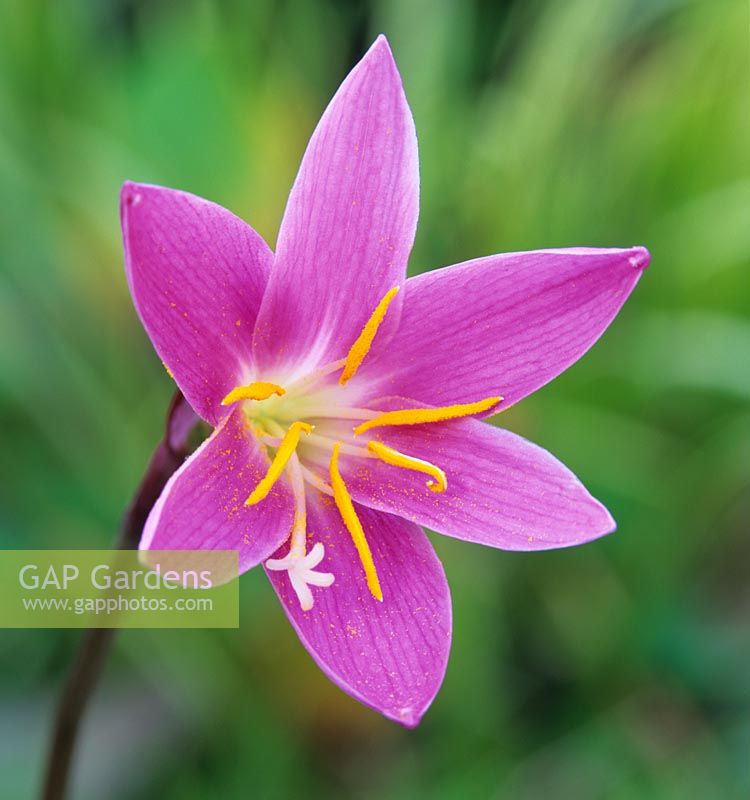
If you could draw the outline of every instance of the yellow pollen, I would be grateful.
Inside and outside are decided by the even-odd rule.
[[[363,422],[354,429],[355,436],[377,427],[390,426],[399,426],[438,422],[468,416],[486,411],[503,400],[500,396],[487,398],[478,402],[441,407],[418,409],[404,409],[386,412],[378,416]]]
[[[382,323],[389,306],[399,290],[398,286],[389,290],[380,301],[365,325],[362,331],[350,349],[345,360],[345,365],[339,380],[340,385],[346,384],[354,375],[369,351],[378,330]]]
[[[365,573],[367,585],[373,597],[378,601],[383,602],[383,596],[375,566],[372,558],[372,554],[367,541],[360,521],[356,513],[351,497],[339,471],[338,464],[339,450],[341,445],[338,441],[333,447],[330,465],[330,479],[335,503],[342,518],[351,536]]]
[[[230,405],[241,400],[254,400],[259,401],[267,399],[272,395],[276,395],[281,396],[285,394],[284,388],[276,384],[265,382],[255,382],[245,386],[239,386],[235,388],[225,396],[221,402],[223,406]]]
[[[264,477],[245,501],[246,506],[255,505],[267,496],[275,483],[282,474],[286,466],[297,447],[301,431],[309,435],[314,427],[300,420],[291,424],[279,445],[277,452]]]
[[[369,441],[367,449],[387,464],[420,472],[429,475],[434,479],[427,482],[427,487],[432,491],[438,493],[444,492],[447,488],[447,479],[444,471],[432,463],[418,458],[406,455],[378,441]]]

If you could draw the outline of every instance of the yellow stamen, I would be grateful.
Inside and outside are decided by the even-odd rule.
[[[339,471],[338,465],[339,451],[341,445],[337,442],[333,447],[330,465],[330,477],[335,503],[342,518],[351,536],[365,573],[367,585],[373,597],[382,603],[383,597],[382,592],[370,549],[361,524],[357,516],[351,497]]]
[[[297,421],[289,427],[280,444],[273,460],[267,471],[265,477],[261,480],[245,502],[246,506],[255,505],[266,497],[284,470],[289,460],[295,451],[302,431],[308,434],[312,433],[312,426],[305,422]]]
[[[432,463],[418,458],[406,455],[378,441],[370,441],[367,446],[370,451],[387,464],[420,472],[429,475],[434,479],[427,482],[427,487],[432,491],[438,493],[444,492],[447,487],[447,479],[444,471]]]
[[[348,352],[345,362],[344,369],[339,379],[341,385],[346,384],[354,375],[369,351],[376,334],[384,318],[390,304],[399,290],[398,286],[391,289],[381,300],[368,320],[359,336]]]
[[[468,416],[486,411],[503,400],[500,396],[487,398],[478,402],[433,408],[415,409],[404,409],[386,412],[376,417],[365,421],[354,429],[355,436],[377,427],[412,425],[416,424],[438,422]]]
[[[273,383],[263,382],[255,382],[245,386],[239,386],[235,388],[225,396],[221,402],[223,406],[230,405],[240,400],[254,400],[259,401],[267,399],[272,395],[276,395],[281,396],[285,394],[284,388]]]

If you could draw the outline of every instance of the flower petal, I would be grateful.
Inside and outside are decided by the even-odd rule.
[[[252,334],[273,257],[263,239],[247,224],[220,206],[187,193],[155,186],[127,182],[121,192],[121,213],[127,277],[136,309],[161,359],[196,412],[213,425],[227,411],[220,406],[221,399],[242,380],[250,365]]]
[[[381,35],[343,83],[326,110],[310,140],[288,202],[279,235],[274,266],[257,324],[254,349],[258,362],[268,369],[315,364],[344,357],[386,291],[402,283],[415,231],[418,212],[418,167],[415,129],[396,66],[386,39]],[[388,312],[381,338],[396,327],[400,299],[398,295]]]
[[[416,726],[434,698],[442,682],[447,664],[451,633],[451,602],[443,568],[424,532],[412,523],[362,507],[356,508],[369,542],[383,591],[383,603],[376,601],[368,591],[362,568],[350,536],[330,498],[320,495],[308,502],[310,540],[323,542],[326,554],[318,569],[335,574],[332,586],[313,589],[314,608],[304,613],[285,573],[267,573],[299,638],[326,675],[346,693],[406,727]]]
[[[238,410],[232,413],[170,479],[148,517],[139,546],[140,550],[201,550],[226,549],[239,551],[239,571],[243,572],[269,557],[289,537],[293,519],[293,501],[289,490],[281,480],[260,505],[246,507],[243,502],[267,471],[268,460],[246,428],[242,412]]]
[[[428,461],[445,471],[448,489],[442,493],[429,491],[424,474],[391,466],[379,460],[348,456],[342,461],[341,470],[352,498],[373,508],[395,514],[446,535],[503,549],[528,551],[565,547],[583,543],[613,531],[616,526],[607,509],[592,497],[572,472],[545,450],[508,431],[469,418],[428,425],[378,430],[377,439],[405,454]]]
[[[474,260],[412,278],[407,282],[401,322],[397,334],[362,366],[357,379],[371,382],[373,392],[411,397],[434,406],[472,402],[489,396],[502,395],[505,409],[553,379],[584,354],[606,329],[636,284],[650,257],[645,247],[626,249],[573,249],[504,254]]]

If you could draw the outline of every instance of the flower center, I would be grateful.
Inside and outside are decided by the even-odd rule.
[[[448,481],[445,473],[439,466],[397,450],[378,440],[363,441],[357,438],[375,428],[440,422],[487,411],[501,402],[501,397],[490,397],[473,403],[434,408],[410,408],[388,411],[357,405],[364,388],[349,385],[369,351],[391,303],[399,290],[396,286],[386,294],[374,310],[346,357],[319,368],[301,377],[295,376],[281,382],[258,381],[235,387],[221,402],[227,406],[240,403],[250,429],[271,460],[265,476],[255,487],[250,487],[245,505],[261,503],[282,476],[286,477],[294,499],[295,516],[289,538],[289,553],[282,559],[267,559],[266,566],[271,571],[287,571],[291,585],[304,611],[313,608],[314,600],[310,586],[327,587],[334,582],[334,574],[314,570],[325,556],[324,544],[316,542],[307,553],[306,485],[332,497],[355,546],[371,596],[382,603],[383,594],[372,553],[339,465],[341,457],[377,459],[391,466],[427,474],[426,490],[438,494],[447,491]],[[320,475],[321,466],[328,463],[328,480]]]

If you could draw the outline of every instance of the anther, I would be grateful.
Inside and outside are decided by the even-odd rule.
[[[380,301],[365,325],[362,331],[350,349],[346,357],[344,369],[338,381],[342,385],[346,384],[354,375],[369,351],[379,328],[383,321],[389,306],[399,290],[399,287],[393,287]]]
[[[420,472],[431,476],[433,480],[428,481],[426,485],[432,492],[441,493],[447,489],[447,479],[444,471],[430,462],[404,454],[378,441],[370,441],[367,446],[368,450],[389,465]]]
[[[248,385],[236,387],[222,399],[221,405],[226,406],[241,400],[252,400],[261,401],[267,399],[273,395],[283,396],[285,393],[285,389],[277,384],[266,382],[255,382]]]
[[[255,505],[267,496],[275,483],[282,474],[287,464],[294,453],[298,444],[301,432],[310,434],[314,427],[300,420],[291,424],[283,438],[272,462],[269,467],[265,476],[258,484],[245,502],[246,506]]]
[[[378,601],[383,602],[383,595],[369,545],[360,521],[357,515],[350,495],[340,473],[338,465],[340,442],[333,445],[332,455],[330,463],[330,477],[335,503],[345,525],[351,536],[361,562],[365,574],[367,585],[373,597]]]
[[[386,426],[399,426],[439,422],[469,416],[486,411],[501,402],[503,398],[498,396],[487,398],[478,402],[431,408],[404,409],[385,412],[371,419],[366,420],[353,430],[356,436],[374,428]]]

